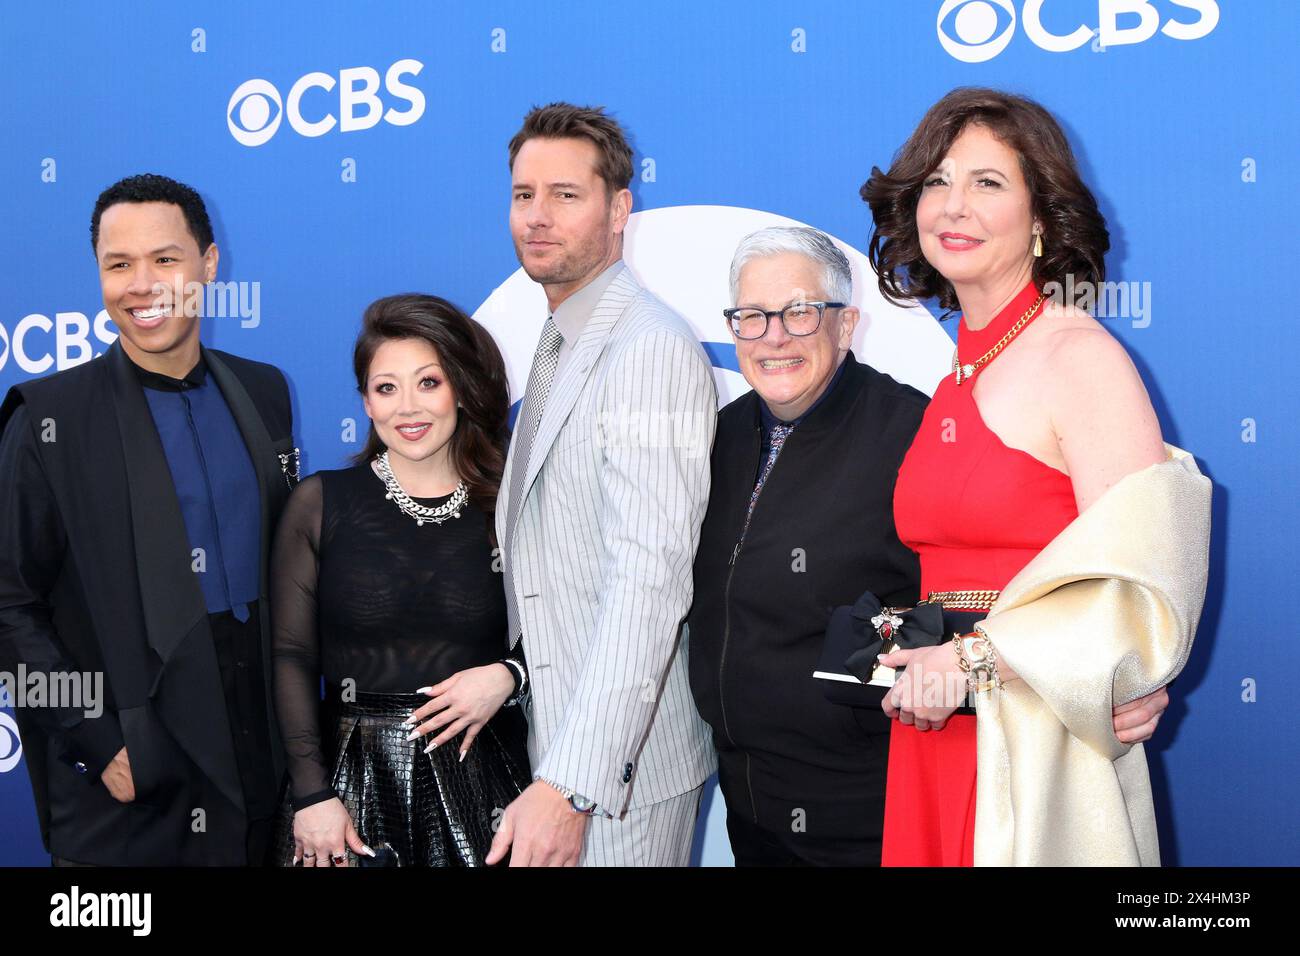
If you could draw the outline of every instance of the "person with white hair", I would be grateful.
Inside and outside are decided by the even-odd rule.
[[[889,722],[876,704],[854,707],[830,701],[814,676],[833,606],[851,604],[866,587],[891,606],[916,604],[919,582],[918,558],[900,542],[893,525],[893,488],[899,465],[921,421],[927,400],[922,393],[858,361],[849,348],[860,313],[853,305],[848,259],[826,235],[807,227],[776,227],[757,231],[740,242],[730,270],[732,306],[724,311],[742,373],[752,390],[720,411],[712,457],[711,497],[694,566],[696,596],[689,620],[689,674],[696,704],[713,731],[733,853],[738,865],[878,865],[880,860]]]

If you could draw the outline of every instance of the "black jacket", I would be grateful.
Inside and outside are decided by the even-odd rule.
[[[893,517],[893,491],[901,461],[920,424],[928,400],[922,393],[856,361],[850,352],[838,383],[789,435],[757,501],[743,544],[736,550],[758,471],[761,439],[758,395],[751,391],[721,410],[712,455],[712,489],[694,568],[695,599],[689,619],[689,673],[699,712],[713,728],[722,789],[729,813],[741,814],[772,833],[805,833],[816,838],[878,841],[881,835],[889,722],[879,710],[828,703],[813,675],[832,607],[851,604],[868,588],[890,605],[914,605],[920,583],[917,557],[897,539]]]
[[[0,520],[19,524],[18,547],[0,557],[0,670],[102,672],[106,701],[103,715],[88,719],[79,708],[15,708],[46,849],[78,862],[133,865],[244,864],[247,820],[216,653],[202,592],[191,568],[188,538],[169,467],[137,374],[116,342],[102,357],[46,378],[13,386],[0,409],[0,454],[7,470],[0,475]],[[204,348],[203,355],[245,440],[258,477],[261,538],[260,619],[264,674],[270,674],[267,566],[274,526],[290,490],[278,456],[293,449],[290,399],[284,376],[273,367]],[[137,795],[133,804],[116,802],[99,780],[99,773],[125,744]],[[278,729],[269,727],[275,780],[283,778],[283,756]],[[275,714],[268,686],[265,713]]]

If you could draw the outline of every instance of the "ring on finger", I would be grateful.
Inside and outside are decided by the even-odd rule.
[[[336,866],[342,866],[347,860],[346,854],[331,854],[330,859],[332,864]]]

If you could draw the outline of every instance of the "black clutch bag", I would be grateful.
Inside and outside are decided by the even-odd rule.
[[[857,707],[879,708],[886,692],[893,686],[897,671],[878,663],[878,655],[896,650],[935,646],[950,640],[954,633],[967,633],[987,615],[983,612],[945,611],[940,603],[922,603],[911,609],[884,607],[872,592],[866,591],[852,605],[834,608],[827,626],[821,656],[813,677],[818,680],[827,699],[834,703]],[[974,714],[968,700],[957,712]]]

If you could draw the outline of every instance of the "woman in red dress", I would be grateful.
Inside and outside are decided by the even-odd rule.
[[[1106,227],[1058,123],[1037,103],[993,90],[959,88],[933,106],[886,173],[876,168],[862,192],[876,219],[869,252],[885,296],[901,303],[934,296],[948,312],[961,312],[954,371],[940,382],[895,485],[895,517],[899,535],[921,558],[921,596],[937,595],[948,610],[987,611],[997,593],[1065,527],[1120,478],[1166,459],[1159,425],[1140,377],[1121,345],[1088,313],[1063,300],[1062,289],[1099,290],[1109,243]],[[947,643],[885,656],[886,666],[906,668],[882,705],[892,719],[883,850],[883,865],[972,865],[976,802],[976,716],[954,713],[968,689],[958,649]],[[1149,739],[1168,698],[1163,689],[1115,710],[1115,732],[1124,743]],[[1003,661],[998,675],[1004,683],[1017,677]]]

